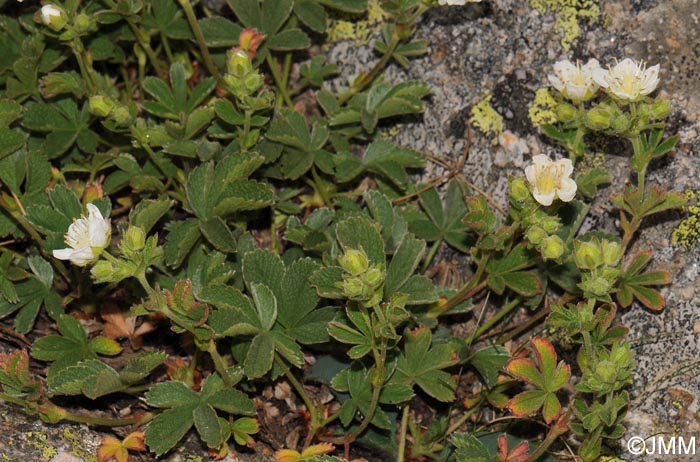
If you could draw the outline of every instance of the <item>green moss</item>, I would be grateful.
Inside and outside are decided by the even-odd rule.
[[[490,103],[492,96],[491,94],[487,94],[479,103],[472,108],[469,121],[484,134],[493,136],[492,143],[495,144],[498,142],[498,136],[503,132],[503,117],[491,107]]]
[[[672,234],[672,245],[680,245],[688,248],[696,246],[700,240],[700,190],[694,191],[688,189],[685,193],[686,199],[686,203],[685,210],[687,214],[686,218],[681,221]]]
[[[529,109],[528,113],[530,119],[535,126],[547,125],[555,123],[557,119],[554,110],[557,105],[557,100],[552,95],[548,88],[539,88],[536,92],[532,105]]]
[[[380,30],[384,18],[382,10],[378,0],[369,0],[368,5],[368,9],[363,19],[358,19],[345,15],[337,19],[329,19],[327,26],[327,45],[341,41],[352,40],[359,46],[368,44],[372,36]]]
[[[573,41],[581,34],[581,28],[580,24],[584,19],[591,20],[596,18],[600,15],[599,0],[529,0],[530,5],[541,13],[553,10],[556,18],[555,26],[562,31],[561,45],[565,50],[569,50]]]

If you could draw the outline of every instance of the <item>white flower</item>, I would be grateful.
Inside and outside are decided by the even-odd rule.
[[[56,32],[60,31],[65,25],[68,19],[65,11],[58,6],[51,4],[45,4],[40,11],[40,17],[42,22]]]
[[[99,210],[93,203],[87,204],[88,217],[82,216],[71,224],[65,236],[65,243],[69,245],[69,248],[62,249],[53,251],[53,256],[58,259],[65,260],[69,260],[74,264],[78,266],[85,266],[96,261],[103,250],[108,244],[110,240],[111,230],[110,220],[104,218]]]
[[[526,178],[533,188],[533,197],[541,204],[547,206],[551,205],[555,196],[565,202],[571,201],[575,195],[577,188],[576,182],[569,177],[573,172],[573,166],[570,159],[564,159],[553,161],[546,155],[541,154],[534,157],[531,165],[525,169]]]
[[[634,101],[654,91],[659,82],[658,76],[660,68],[658,64],[647,69],[644,62],[636,63],[632,60],[627,58],[606,70],[601,68],[595,72],[593,77],[597,84],[604,88],[612,95],[623,100]]]
[[[481,1],[482,0],[438,0],[438,5],[443,6],[462,6],[466,4],[467,3],[477,3]]]
[[[594,80],[594,72],[600,69],[599,62],[595,59],[590,59],[586,64],[582,66],[579,61],[575,64],[568,60],[563,60],[556,63],[553,68],[554,74],[548,74],[548,81],[563,95],[567,98],[575,102],[585,101],[593,97],[596,93],[598,89],[598,85]]]

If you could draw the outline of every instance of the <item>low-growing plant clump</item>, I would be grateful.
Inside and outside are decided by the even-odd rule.
[[[0,356],[0,398],[49,423],[72,421],[127,430],[103,438],[97,460],[127,461],[131,452],[169,453],[192,429],[214,458],[266,441],[280,462],[344,460],[361,444],[376,448],[378,460],[411,460],[531,462],[570,446],[582,461],[594,461],[622,436],[634,364],[625,326],[615,324],[617,310],[638,303],[659,311],[665,302],[655,288],[671,282],[668,272],[650,269],[651,251],[632,252],[631,244],[646,217],[684,205],[684,196],[645,181],[649,163],[672,150],[678,138],[664,136],[664,119],[672,111],[666,101],[651,96],[659,83],[658,70],[627,58],[604,69],[594,58],[585,64],[559,61],[548,78],[553,88],[537,95],[551,106],[539,129],[564,149],[565,157],[537,154],[521,174],[509,179],[508,204],[499,204],[470,185],[462,168],[470,144],[454,163],[398,145],[380,132],[404,117],[421,113],[432,88],[423,81],[388,82],[382,73],[391,62],[407,68],[429,45],[414,36],[418,19],[430,8],[445,8],[465,1],[386,0],[379,3],[385,22],[374,45],[378,60],[336,93],[323,82],[338,75],[338,67],[316,52],[330,17],[361,15],[368,8],[365,0],[230,0],[217,12],[210,3],[182,0],[52,0],[40,6],[2,1],[0,76],[0,319],[12,351]],[[619,234],[579,230],[601,185],[610,181],[604,167],[588,165],[589,139],[615,136],[630,145],[632,179],[612,201],[619,212]],[[274,443],[261,424],[272,384],[279,400],[297,401],[296,438]],[[441,247],[459,256],[473,270],[445,285],[447,265],[436,258]],[[441,164],[447,173],[417,185],[413,179],[427,161]],[[131,409],[120,412],[108,403],[131,396]],[[532,335],[544,319],[554,336]],[[88,402],[105,407],[98,414],[79,407]]]

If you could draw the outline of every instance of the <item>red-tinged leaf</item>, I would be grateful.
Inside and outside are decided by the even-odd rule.
[[[311,446],[303,450],[301,454],[302,458],[311,458],[315,456],[329,453],[335,450],[335,446],[329,443],[320,443]]]
[[[652,258],[652,253],[650,250],[646,250],[639,253],[634,257],[632,261],[628,266],[625,271],[625,275],[631,276],[639,274],[650,262]]]
[[[528,457],[529,445],[528,441],[521,441],[510,451],[508,451],[508,440],[506,434],[501,434],[498,439],[498,452],[499,462],[526,462]]]
[[[501,275],[508,287],[515,292],[525,297],[533,297],[542,291],[542,284],[538,277],[532,272],[519,271],[507,273]]]
[[[657,311],[661,310],[664,307],[665,301],[662,295],[656,291],[652,289],[642,286],[630,286],[635,298],[637,298],[643,305],[652,310]]]
[[[504,367],[507,372],[513,376],[525,382],[530,383],[540,388],[544,388],[544,381],[542,375],[533,361],[526,358],[515,358],[508,361]]]
[[[553,392],[561,388],[570,380],[571,374],[570,366],[563,361],[560,361],[555,371],[554,375],[553,380],[549,385],[549,391]]]
[[[551,423],[560,413],[562,409],[559,401],[556,396],[552,393],[548,393],[545,398],[542,412],[544,419],[547,424]]]
[[[522,417],[529,416],[537,412],[544,403],[547,393],[537,390],[533,390],[529,391],[526,391],[519,394],[512,398],[508,403],[507,408],[511,413],[517,417]]]
[[[541,371],[545,384],[542,388],[545,389],[545,387],[553,381],[557,364],[557,357],[556,352],[552,344],[547,340],[543,338],[533,338],[532,342],[536,356],[536,360]]]
[[[287,449],[283,449],[275,452],[273,456],[277,462],[296,462],[301,459],[301,455],[298,451],[294,450]]]
[[[632,278],[627,279],[627,283],[634,285],[641,285],[645,286],[654,285],[665,285],[671,283],[671,276],[668,271],[660,270],[652,271],[637,275]]]
[[[626,337],[629,331],[629,328],[625,326],[614,326],[608,330],[605,334],[604,339],[605,337],[605,343],[610,343],[621,340]]]
[[[629,285],[623,284],[617,289],[616,297],[620,305],[625,308],[629,307],[632,303],[633,299],[633,294]]]

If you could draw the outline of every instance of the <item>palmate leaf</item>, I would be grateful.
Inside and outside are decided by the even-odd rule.
[[[444,203],[440,199],[438,192],[432,188],[419,195],[420,204],[427,217],[409,221],[409,229],[418,237],[431,242],[440,240],[444,240],[451,246],[465,253],[469,251],[466,239],[468,228],[462,221],[468,210],[458,183],[453,179],[449,184],[445,194]]]
[[[151,451],[161,455],[173,448],[193,425],[202,439],[211,448],[219,449],[229,431],[224,427],[225,421],[219,417],[217,411],[238,415],[254,415],[255,411],[253,403],[240,391],[227,387],[218,374],[212,374],[203,382],[201,393],[196,393],[181,382],[174,381],[157,384],[146,393],[147,403],[152,406],[167,409],[156,416],[145,431],[145,441]]]
[[[215,86],[215,81],[212,77],[202,81],[190,92],[187,85],[184,66],[179,63],[173,63],[170,68],[170,85],[157,77],[149,76],[144,78],[143,85],[144,89],[155,101],[144,101],[143,106],[147,111],[157,116],[180,121],[182,117],[189,118],[200,104],[213,90]]]
[[[456,363],[456,353],[453,347],[448,344],[431,345],[432,341],[432,334],[428,328],[422,327],[412,332],[407,332],[404,337],[405,341],[404,352],[399,355],[396,371],[390,382],[397,383],[411,387],[417,385],[430,396],[444,402],[453,401],[457,383],[450,374],[442,370]]]
[[[662,309],[665,302],[663,296],[655,290],[649,287],[669,284],[672,280],[669,272],[661,270],[642,272],[649,264],[652,259],[652,255],[651,251],[644,251],[637,254],[632,260],[618,280],[618,288],[616,297],[621,306],[626,307],[631,305],[634,297],[649,309],[657,311]]]
[[[418,168],[423,167],[425,160],[418,152],[406,149],[397,148],[394,143],[388,140],[375,141],[369,145],[362,158],[358,158],[354,154],[347,152],[339,152],[334,159],[336,170],[336,176],[339,182],[346,183],[355,179],[363,173],[370,172],[383,177],[402,190],[406,187],[408,180],[407,168]]]
[[[91,116],[88,110],[87,101],[80,110],[73,98],[63,98],[51,102],[27,103],[21,124],[27,129],[34,132],[47,133],[46,137],[42,146],[44,154],[50,159],[59,157],[71,149],[75,144],[82,151],[89,154],[95,153],[97,149],[98,135],[89,129]]]
[[[508,361],[504,367],[509,374],[518,379],[535,386],[538,389],[525,391],[513,397],[508,403],[507,407],[515,416],[524,416],[533,414],[541,408],[544,419],[548,423],[552,422],[559,414],[561,410],[561,405],[555,393],[567,383],[571,376],[570,366],[563,361],[557,362],[556,352],[552,344],[544,338],[533,338],[532,342],[535,361],[525,358],[514,358]]]

